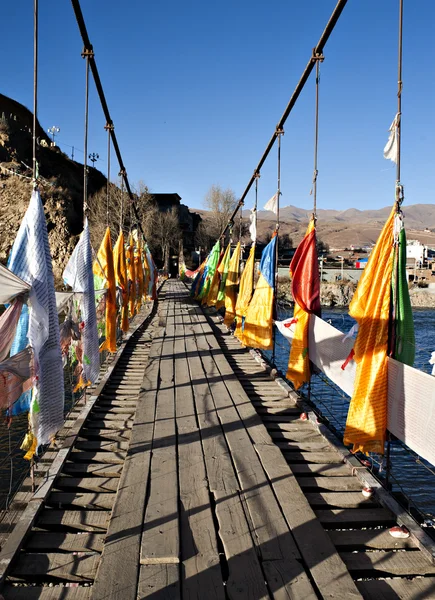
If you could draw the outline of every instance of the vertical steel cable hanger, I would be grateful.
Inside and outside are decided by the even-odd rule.
[[[397,95],[398,99],[397,112],[397,152],[396,175],[396,198],[397,208],[399,209],[404,199],[404,191],[403,186],[400,181],[401,177],[401,132],[402,110],[402,104],[401,100],[403,84],[402,79],[402,51],[403,29],[403,0],[399,0],[399,22],[398,45],[398,90]]]
[[[82,53],[82,57],[85,58],[85,68],[86,72],[85,77],[85,111],[84,134],[84,157],[83,202],[83,222],[86,218],[88,209],[88,168],[87,164],[88,152],[88,134],[89,112],[89,61],[93,54],[93,50],[84,48]]]
[[[111,155],[111,132],[114,127],[112,123],[106,123],[105,128],[108,133],[108,150],[107,157],[108,155],[107,162],[107,175],[106,198],[106,224],[109,228],[109,211],[110,189],[110,177]]]
[[[312,181],[313,205],[313,216],[314,222],[316,222],[317,216],[317,188],[318,166],[318,143],[319,121],[319,95],[320,73],[320,63],[324,61],[324,56],[321,54],[316,54],[315,49],[313,49],[313,54],[312,61],[316,63],[315,97],[315,131],[314,154],[313,183]]]
[[[32,175],[34,188],[37,188],[38,172],[38,167],[36,154],[37,144],[37,103],[38,81],[38,0],[34,0],[34,64],[33,75],[34,79],[33,84],[33,128],[32,151],[33,158],[32,163],[33,171]]]
[[[279,122],[255,170],[232,215],[229,220],[230,223],[233,220],[244,200],[255,180],[257,173],[260,173],[262,167],[276,140],[278,131],[283,128],[285,123],[309,77],[314,67],[314,63],[311,57],[299,81]],[[348,0],[338,0],[335,8],[323,32],[315,49],[315,54],[320,56]],[[229,222],[222,233],[224,234],[229,225]]]

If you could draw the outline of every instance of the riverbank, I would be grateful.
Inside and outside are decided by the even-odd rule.
[[[321,305],[325,307],[348,307],[356,288],[356,284],[350,283],[321,283]],[[425,308],[435,308],[435,294],[423,289],[413,288],[410,292],[411,305],[414,307]],[[282,304],[293,304],[290,282],[287,278],[280,278],[278,286],[278,301]]]

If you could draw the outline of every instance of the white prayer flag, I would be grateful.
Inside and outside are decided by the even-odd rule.
[[[398,138],[398,127],[400,119],[399,112],[395,117],[389,129],[390,133],[387,143],[384,148],[384,158],[391,160],[397,164],[397,154],[398,146],[397,142]]]
[[[250,219],[250,223],[249,230],[252,242],[256,243],[256,238],[257,234],[256,229],[256,210],[255,208],[251,210]]]
[[[264,209],[275,213],[276,215],[278,212],[278,195],[277,193],[265,204]]]

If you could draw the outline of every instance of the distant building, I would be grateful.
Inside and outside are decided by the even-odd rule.
[[[179,221],[183,236],[183,247],[186,252],[186,256],[189,256],[190,252],[195,249],[195,235],[198,227],[202,219],[200,215],[189,210],[188,206],[181,204],[181,196],[177,193],[156,193],[151,195],[160,212],[168,212],[174,207],[177,209]]]

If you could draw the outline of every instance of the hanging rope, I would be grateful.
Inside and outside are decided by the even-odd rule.
[[[36,189],[38,177],[38,167],[36,154],[37,144],[37,104],[38,82],[38,0],[34,0],[34,74],[33,97],[33,137],[32,144],[33,164],[32,162],[33,170],[33,184]]]
[[[83,191],[83,221],[86,218],[88,209],[88,168],[87,164],[88,152],[88,132],[89,110],[89,63],[90,59],[93,55],[93,50],[85,48],[82,53],[82,57],[85,58],[86,63],[85,70],[85,113],[84,136],[84,168]]]
[[[314,162],[312,186],[313,202],[313,217],[315,221],[317,217],[317,188],[318,166],[318,143],[319,121],[319,94],[320,72],[320,63],[324,61],[324,56],[321,54],[316,54],[314,48],[312,60],[316,62],[315,102],[315,130],[314,153]]]
[[[110,171],[111,155],[110,157],[111,149],[111,132],[114,128],[113,123],[107,123],[104,128],[108,131],[108,148],[107,157],[108,155],[107,162],[107,175],[106,198],[106,222],[107,228],[109,225],[109,210],[110,188]]]
[[[403,29],[403,0],[399,0],[399,15],[398,48],[398,90],[397,95],[398,99],[397,112],[397,130],[396,134],[397,138],[397,152],[396,175],[396,208],[398,212],[404,199],[404,188],[400,181],[401,179],[401,133],[402,111],[402,103],[401,101],[403,84],[402,79],[402,51]]]

